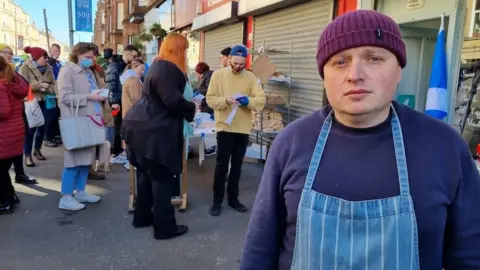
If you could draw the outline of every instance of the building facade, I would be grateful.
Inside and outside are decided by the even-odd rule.
[[[480,60],[480,0],[466,0],[467,11],[464,28],[464,38],[461,57],[462,59],[462,66],[465,68],[469,68],[475,63]]]
[[[0,42],[9,45],[13,50],[16,55],[22,55],[24,47],[29,46],[34,46],[43,48],[48,50],[48,46],[47,37],[45,31],[38,29],[34,22],[32,22],[30,16],[19,6],[11,0],[0,0]],[[60,45],[63,53],[60,57],[65,60],[68,56],[68,52],[66,52],[63,43],[56,39],[51,32],[49,34],[50,44],[56,43]]]
[[[448,74],[448,90],[451,95],[448,122],[453,124],[454,103],[460,65],[460,58],[467,1],[469,8],[475,6],[472,10],[476,17],[469,24],[476,28],[476,21],[480,25],[480,0],[447,0],[437,1],[427,0],[409,1],[387,0],[199,0],[200,11],[193,23],[193,30],[201,34],[201,53],[200,58],[214,68],[220,68],[219,53],[221,49],[237,44],[244,44],[254,52],[251,62],[255,60],[261,48],[266,49],[270,60],[277,67],[277,72],[285,74],[289,83],[280,83],[276,80],[264,85],[265,92],[282,92],[289,95],[289,108],[278,108],[283,113],[289,111],[290,121],[317,110],[327,102],[324,92],[323,82],[318,74],[315,57],[317,48],[318,39],[326,25],[336,16],[355,9],[369,9],[376,10],[390,16],[400,25],[408,51],[408,64],[403,73],[403,78],[398,88],[396,100],[409,100],[408,105],[417,110],[424,111],[435,44],[443,15],[446,35]],[[469,33],[475,36],[476,30],[469,29]]]
[[[93,41],[99,46],[101,52],[102,51],[107,48],[113,49],[115,53],[122,54],[125,46],[130,45],[134,43],[134,38],[140,35],[145,30],[144,19],[146,12],[158,5],[162,1],[156,0],[99,0],[97,3],[97,10],[95,16]]]

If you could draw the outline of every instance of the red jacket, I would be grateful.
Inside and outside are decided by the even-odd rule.
[[[22,154],[25,136],[25,128],[23,116],[23,102],[28,93],[28,83],[16,73],[15,81],[14,83],[0,82],[0,159],[5,159],[17,156]]]

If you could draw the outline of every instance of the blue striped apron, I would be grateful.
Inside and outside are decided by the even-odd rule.
[[[392,105],[393,113],[391,121],[400,190],[400,196],[376,200],[362,201],[348,201],[316,192],[312,188],[332,124],[332,111],[327,117],[320,132],[310,164],[298,209],[297,217],[296,238],[292,265],[291,270],[333,270],[337,269],[366,270],[419,270],[417,225],[412,200],[410,193],[405,151],[401,127],[398,117]]]

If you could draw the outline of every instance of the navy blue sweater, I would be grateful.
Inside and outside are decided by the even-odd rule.
[[[480,270],[480,176],[466,144],[457,131],[442,122],[398,104],[394,103],[402,126],[410,184],[418,226],[420,265],[422,270],[468,270]],[[310,161],[321,126],[331,108],[326,107],[289,125],[275,140],[268,158],[252,212],[246,238],[240,270],[290,270],[295,242],[297,210],[302,190]],[[399,195],[399,187],[390,118],[376,127],[364,129],[349,128],[334,120],[313,187],[314,191],[352,201],[369,200],[395,196]]]

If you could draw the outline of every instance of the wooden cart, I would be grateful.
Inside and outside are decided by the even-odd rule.
[[[185,212],[187,207],[187,200],[188,182],[188,178],[187,159],[183,158],[182,165],[182,173],[180,177],[181,194],[177,197],[172,197],[171,204],[178,207],[180,212]],[[135,208],[136,194],[136,187],[137,185],[136,172],[135,168],[131,165],[129,173],[129,184],[130,188],[129,205],[128,210],[129,208],[129,213],[133,213]],[[183,156],[184,158],[186,154],[186,142],[184,139]]]

